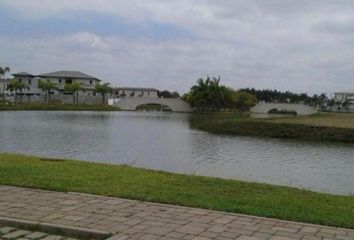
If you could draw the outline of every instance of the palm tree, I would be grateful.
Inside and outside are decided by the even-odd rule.
[[[78,104],[78,92],[81,88],[81,84],[78,82],[74,82],[70,84],[66,84],[64,85],[64,89],[66,92],[70,92],[73,93],[73,104]]]
[[[205,80],[201,78],[197,80],[197,84],[191,87],[191,90],[188,96],[187,102],[188,101],[192,106],[193,107],[197,109],[197,110],[206,111],[208,107],[209,97],[209,89],[210,79],[208,76]]]
[[[11,92],[14,91],[15,93],[15,102],[17,102],[17,91],[21,92],[20,93],[20,103],[21,105],[22,101],[23,90],[27,89],[28,90],[30,89],[29,86],[24,83],[19,81],[20,80],[14,79],[13,80],[12,79],[8,85],[7,89],[11,91]]]
[[[226,87],[219,85],[220,81],[220,77],[211,79],[208,76],[205,80],[201,78],[197,80],[197,84],[192,87],[187,99],[187,100],[196,110],[205,111],[213,111],[218,110],[221,108],[225,108],[226,92],[227,92]]]
[[[257,101],[255,95],[246,91],[236,91],[231,88],[225,86],[220,84],[220,77],[216,78],[215,77],[211,78],[207,77],[205,80],[201,78],[197,80],[197,84],[191,87],[190,92],[184,95],[183,99],[190,103],[193,108],[198,111],[215,111],[237,109],[237,110],[246,111],[250,109]],[[255,89],[250,91],[255,93]]]
[[[101,94],[102,98],[102,104],[105,105],[105,95],[108,93],[112,92],[113,89],[111,88],[109,83],[105,83],[103,84],[97,83],[95,86],[95,90],[96,92]]]
[[[9,67],[0,67],[0,75],[2,75],[4,80],[5,81],[6,79],[5,77],[6,73],[11,71]],[[2,97],[4,102],[6,101],[5,90],[5,82],[3,84],[2,93]]]
[[[38,84],[38,88],[45,92],[46,96],[45,94],[45,99],[46,103],[48,103],[50,102],[51,90],[56,89],[56,84],[52,82],[48,79],[44,79],[46,80],[39,80]]]
[[[345,99],[341,104],[342,104],[342,109],[346,111],[348,111],[351,105],[351,103],[349,99]]]

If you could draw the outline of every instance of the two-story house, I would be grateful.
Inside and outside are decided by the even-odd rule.
[[[66,94],[72,94],[65,92],[64,88],[65,84],[70,84],[76,82],[80,83],[81,87],[79,94],[83,96],[91,96],[95,95],[95,85],[101,81],[100,79],[78,71],[57,71],[43,74],[35,75],[25,72],[16,73],[12,75],[21,82],[25,83],[29,86],[29,90],[24,90],[22,94],[30,96],[33,95],[39,96],[42,92],[42,90],[38,88],[38,84],[40,80],[45,80],[47,79],[52,82],[55,83],[56,87],[51,93],[55,95]]]
[[[57,87],[57,89],[54,94],[67,94],[64,89],[65,84],[70,84],[76,82],[76,83],[80,83],[81,87],[81,89],[79,92],[80,95],[92,96],[95,95],[95,85],[101,81],[100,79],[94,77],[84,73],[77,71],[56,71],[58,72],[54,72],[43,74],[38,75],[36,76],[42,79],[49,79],[50,81],[55,83]]]

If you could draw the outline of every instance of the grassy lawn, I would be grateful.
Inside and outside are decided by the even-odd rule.
[[[190,119],[190,123],[191,127],[213,133],[224,134],[247,136],[254,136],[276,138],[280,138],[295,139],[313,141],[330,141],[354,143],[354,114],[338,114],[327,113],[317,114],[310,116],[303,116],[276,118],[260,119],[250,118],[246,115],[223,114],[217,113],[219,114],[194,114]]]
[[[21,155],[1,153],[0,158],[0,184],[63,191],[72,191],[150,201],[211,209],[262,216],[342,227],[354,228],[354,196],[340,196],[318,193],[292,188],[240,181],[169,173],[125,166],[101,164],[77,161],[63,160],[51,160]]]
[[[32,104],[22,104],[8,105],[0,104],[0,111],[116,111],[121,110],[117,107],[105,105],[89,105],[81,104],[77,105],[71,104],[40,104],[34,103]]]
[[[354,113],[319,113],[321,114],[317,114],[309,116],[300,116],[296,117],[284,118],[273,119],[272,122],[279,123],[284,123],[303,124],[315,126],[331,127],[342,128],[349,128],[354,129]]]

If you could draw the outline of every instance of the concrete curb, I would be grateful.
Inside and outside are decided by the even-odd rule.
[[[58,234],[70,237],[75,237],[93,239],[105,239],[111,236],[110,232],[104,231],[91,229],[76,227],[68,226],[64,225],[47,223],[43,222],[38,222],[13,218],[3,217],[0,216],[0,225],[14,227],[18,228],[32,230],[36,230],[56,234]]]

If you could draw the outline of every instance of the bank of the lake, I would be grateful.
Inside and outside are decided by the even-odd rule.
[[[0,184],[60,191],[71,191],[157,202],[240,213],[319,224],[350,228],[354,228],[354,196],[343,196],[318,193],[287,187],[225,179],[177,174],[132,167],[125,165],[113,165],[57,159],[50,159],[14,154],[0,153]]]
[[[35,103],[31,104],[27,103],[25,104],[10,104],[6,105],[4,104],[0,104],[0,111],[117,111],[121,110],[118,107],[106,105],[91,105],[81,104],[77,105],[71,104],[39,104]]]
[[[296,139],[310,141],[332,141],[339,142],[354,143],[354,114],[343,114],[339,113],[335,114],[326,113],[317,114],[309,116],[300,116],[276,118],[250,118],[245,115],[240,115],[213,113],[207,114],[198,113],[191,116],[190,123],[192,127],[198,129],[213,133],[247,136],[254,136],[274,138]]]

